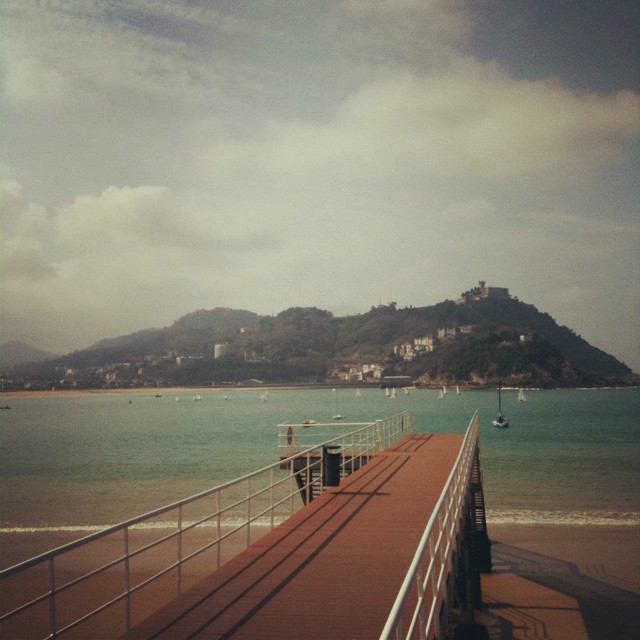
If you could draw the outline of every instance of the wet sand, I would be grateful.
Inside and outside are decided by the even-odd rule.
[[[487,626],[492,640],[526,639],[565,640],[629,640],[640,637],[640,527],[634,526],[505,525],[489,523],[489,532],[492,542],[493,574],[482,577],[483,595],[483,610],[476,615],[476,620]],[[4,567],[79,537],[69,532],[3,534],[2,563]],[[68,602],[60,604],[61,616],[64,609],[74,611],[83,602],[95,604],[104,591],[113,597],[123,591],[123,574],[113,571],[100,583],[89,583]],[[135,622],[152,612],[152,607],[171,600],[176,592],[176,575],[174,571],[156,586],[147,589],[143,596],[134,598],[132,611]],[[90,626],[91,638],[117,636],[121,629],[124,605],[114,607],[115,616],[103,616]],[[121,548],[119,540],[102,542],[92,560],[105,560],[118,554]],[[43,576],[32,575],[14,583],[13,594],[30,591],[36,583],[43,583]],[[80,569],[85,569],[89,559],[76,558],[75,562],[61,569],[60,580],[67,581]],[[155,562],[144,560],[134,568],[134,584],[154,573]],[[211,566],[211,558],[193,566],[186,582],[191,585]],[[29,634],[34,628],[35,615],[31,624],[18,635],[2,634],[6,638],[35,637]],[[224,554],[228,557],[243,547],[237,540]],[[139,534],[140,540],[148,542],[156,534],[146,531]],[[172,547],[164,550],[165,558],[176,552]],[[44,610],[41,617],[46,620],[48,613]],[[78,637],[87,637],[85,629]]]
[[[501,525],[489,523],[489,534],[492,541],[493,573],[482,577],[484,610],[477,616],[477,621],[488,626],[491,639],[600,640],[634,640],[640,637],[640,528],[636,526]]]

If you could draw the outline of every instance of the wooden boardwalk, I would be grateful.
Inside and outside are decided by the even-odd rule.
[[[457,456],[463,439],[462,435],[423,435],[411,435],[377,456],[360,470],[342,481],[340,487],[330,489],[190,590],[129,631],[124,637],[128,640],[158,638],[175,640],[188,638],[233,639],[371,639],[379,636],[415,552],[418,543]]]

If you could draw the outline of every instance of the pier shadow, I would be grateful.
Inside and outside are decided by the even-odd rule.
[[[565,598],[558,597],[557,605],[532,598],[530,603],[515,605],[511,603],[493,601],[489,598],[483,599],[483,623],[489,627],[491,640],[510,640],[523,637],[539,639],[573,638],[578,636],[562,635],[550,628],[548,621],[564,618],[567,624],[579,613],[589,640],[637,640],[640,636],[640,595],[624,588],[625,582],[614,576],[609,576],[612,582],[618,582],[622,587],[580,573],[579,567],[575,564],[506,544],[492,542],[493,575],[508,574],[528,581],[574,600],[577,606],[567,606]]]

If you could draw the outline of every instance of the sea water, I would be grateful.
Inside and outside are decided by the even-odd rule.
[[[337,411],[351,422],[368,422],[410,409],[415,432],[463,433],[475,410],[479,410],[485,498],[490,522],[568,523],[637,525],[640,521],[640,389],[528,390],[526,403],[517,402],[517,390],[502,391],[502,410],[512,425],[506,430],[491,427],[497,408],[497,391],[450,391],[442,399],[436,390],[413,390],[388,399],[381,389],[361,389],[341,389],[271,390],[265,403],[259,390],[198,390],[201,400],[195,401],[192,393],[165,390],[159,398],[151,392],[10,398],[11,409],[1,412],[1,531],[75,530],[85,532],[113,524],[191,495],[275,462],[279,455],[276,425],[281,422],[330,421]]]

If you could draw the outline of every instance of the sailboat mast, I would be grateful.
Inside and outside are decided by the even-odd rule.
[[[498,391],[499,397],[498,395],[499,411],[499,415],[501,415],[501,384],[499,380],[498,387]]]

